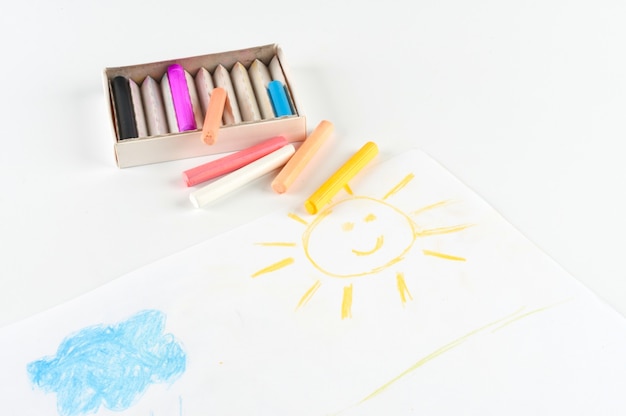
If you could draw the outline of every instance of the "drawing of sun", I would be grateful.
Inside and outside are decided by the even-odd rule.
[[[417,238],[460,232],[474,224],[461,224],[431,228],[422,227],[416,219],[424,213],[447,205],[450,201],[445,200],[437,202],[410,212],[405,212],[391,203],[392,196],[398,193],[414,179],[414,174],[410,173],[394,186],[381,198],[356,195],[346,186],[347,198],[330,204],[317,214],[312,221],[307,221],[298,215],[290,213],[289,218],[305,226],[301,239],[301,244],[294,242],[261,242],[256,244],[264,246],[301,248],[305,257],[318,272],[320,276],[315,282],[302,296],[297,306],[299,308],[306,304],[323,284],[324,279],[340,279],[344,282],[341,309],[341,319],[351,318],[353,285],[365,277],[383,275],[383,271],[394,268],[395,284],[402,304],[413,299],[405,280],[400,264],[414,247]],[[294,257],[287,257],[253,273],[253,278],[287,267],[295,262]],[[422,254],[450,261],[466,261],[465,257],[422,248]]]

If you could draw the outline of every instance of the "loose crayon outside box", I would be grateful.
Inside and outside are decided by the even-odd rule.
[[[108,112],[114,140],[115,159],[118,167],[122,168],[235,151],[249,147],[276,136],[283,136],[290,142],[303,141],[306,137],[306,119],[297,95],[294,90],[293,80],[282,50],[276,43],[251,48],[128,66],[104,68],[103,79]],[[257,59],[269,67],[272,60],[278,61],[283,71],[290,97],[294,105],[295,114],[291,116],[271,118],[220,126],[219,139],[212,145],[208,145],[201,140],[201,125],[196,130],[178,133],[171,133],[144,137],[120,139],[111,81],[117,76],[127,77],[139,85],[149,76],[155,80],[160,81],[170,65],[179,64],[194,77],[202,67],[212,73],[219,64],[230,70],[238,61],[247,68]]]

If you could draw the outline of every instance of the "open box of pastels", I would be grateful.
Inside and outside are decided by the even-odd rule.
[[[111,67],[104,70],[104,85],[114,139],[115,159],[120,168],[240,150],[276,136],[284,136],[289,142],[303,141],[306,136],[306,120],[302,112],[282,50],[277,44],[271,44],[257,47],[165,61],[120,67]],[[167,76],[168,68],[176,64],[183,68],[192,105],[196,128],[181,132],[177,126]],[[201,139],[201,131],[211,91],[215,86],[227,89],[231,111],[225,111],[218,139],[213,145],[207,145]],[[134,135],[126,138],[115,101],[113,81],[117,77],[123,77],[128,83]],[[283,82],[293,115],[276,116],[266,87],[269,81]]]

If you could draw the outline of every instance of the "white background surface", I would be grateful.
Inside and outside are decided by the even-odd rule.
[[[426,151],[482,196],[537,245],[621,313],[626,315],[626,266],[624,262],[626,223],[624,143],[626,133],[626,4],[622,1],[528,1],[350,2],[332,1],[201,2],[123,1],[89,2],[64,0],[52,2],[14,2],[0,14],[3,89],[0,114],[3,130],[0,157],[0,325],[8,324],[70,299],[146,264],[270,212],[276,206],[299,203],[368,139],[378,142],[384,159],[415,146]],[[284,48],[311,131],[322,118],[334,122],[337,132],[323,153],[324,160],[288,196],[271,193],[269,176],[201,211],[191,207],[180,173],[211,158],[201,158],[119,170],[115,165],[101,77],[103,68],[237,49],[277,42]]]

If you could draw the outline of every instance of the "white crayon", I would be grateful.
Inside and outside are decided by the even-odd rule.
[[[206,114],[207,109],[210,96],[212,91],[215,87],[213,83],[212,77],[207,69],[202,67],[198,71],[196,75],[194,80],[197,92],[201,106],[202,114]]]
[[[152,77],[147,76],[144,80],[141,86],[141,91],[147,124],[148,129],[148,133],[150,136],[163,135],[169,132],[162,95],[157,82]]]
[[[233,85],[228,70],[221,64],[216,67],[213,76],[215,86],[223,88],[227,91],[228,101],[231,104],[224,110],[223,120],[225,125],[241,123],[242,119]]]
[[[191,193],[189,197],[193,205],[197,208],[201,207],[223,196],[276,169],[284,165],[292,156],[295,152],[295,148],[293,144],[289,144],[231,173],[226,175],[207,185]]]
[[[178,124],[174,107],[172,95],[170,87],[169,80],[167,72],[163,76],[161,82],[161,90],[168,127],[170,133],[176,133],[180,132]]]
[[[184,72],[189,93],[190,99],[192,105],[192,109],[194,116],[194,118],[197,128],[201,128],[203,124],[204,120],[204,114],[205,114],[202,110],[198,95],[193,77],[185,70]]]
[[[129,78],[128,80],[131,94],[131,98],[135,116],[135,120],[138,136],[139,137],[148,137],[148,132],[142,99],[141,94],[139,87],[136,82]]]
[[[266,65],[257,58],[250,66],[248,71],[255,94],[257,103],[263,119],[270,119],[275,117],[267,88],[269,83],[272,79],[269,71]]]

